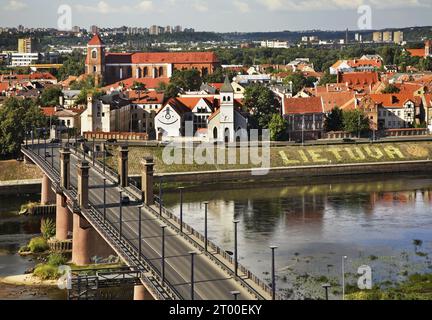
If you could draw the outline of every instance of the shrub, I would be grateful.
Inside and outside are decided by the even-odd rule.
[[[59,277],[58,268],[59,267],[48,264],[41,264],[37,265],[33,273],[34,275],[42,280],[54,280],[58,278]]]
[[[19,253],[29,252],[30,250],[28,246],[21,246],[18,252]]]
[[[49,247],[46,240],[42,237],[31,238],[29,245],[28,246],[30,250],[32,253],[36,253],[43,252],[49,249]]]
[[[66,257],[59,253],[53,253],[49,255],[48,260],[48,264],[54,266],[56,266],[65,265],[67,261]]]
[[[54,221],[52,219],[48,218],[46,219],[42,219],[41,224],[41,232],[45,240],[46,239],[47,240],[55,236],[56,230],[56,225]]]

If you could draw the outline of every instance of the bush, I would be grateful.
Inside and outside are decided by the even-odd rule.
[[[42,237],[35,237],[37,238],[32,238],[28,246],[31,252],[34,253],[38,253],[43,252],[49,249],[49,247],[47,241]]]
[[[43,236],[43,238],[47,240],[55,236],[56,230],[56,225],[54,221],[52,219],[48,218],[46,219],[42,219],[41,224],[41,232]]]
[[[48,264],[54,266],[56,266],[65,265],[67,261],[66,257],[61,254],[57,253],[53,253],[49,255],[48,260]]]
[[[30,250],[30,249],[26,244],[25,246],[21,246],[18,252],[19,253],[29,252]]]
[[[58,268],[59,267],[48,264],[40,264],[38,265],[37,265],[33,273],[33,275],[41,279],[42,280],[54,280],[58,278],[59,277]]]

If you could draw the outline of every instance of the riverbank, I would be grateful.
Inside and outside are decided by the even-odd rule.
[[[21,275],[8,276],[6,277],[0,278],[0,283],[11,285],[24,286],[44,286],[46,287],[57,286],[57,281],[55,280],[42,280],[39,278],[31,274],[23,274]]]

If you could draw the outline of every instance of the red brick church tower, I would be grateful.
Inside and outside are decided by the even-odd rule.
[[[95,85],[97,86],[103,84],[105,71],[105,44],[97,33],[94,36],[87,45],[86,71],[86,74],[91,75],[95,77]]]

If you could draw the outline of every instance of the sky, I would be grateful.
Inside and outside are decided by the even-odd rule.
[[[128,26],[147,27],[154,24],[163,26],[172,25],[181,25],[185,27],[192,27],[199,31],[234,32],[279,31],[288,30],[293,31],[319,29],[324,30],[357,30],[363,28],[377,29],[432,25],[430,18],[432,13],[432,0],[73,0],[0,0],[0,26],[13,27],[21,24],[27,27],[58,27],[58,20],[63,21],[58,12],[66,4],[71,11],[71,24],[87,28],[91,25],[97,25],[101,27],[116,27],[124,25]],[[359,24],[359,20],[364,21],[365,16],[369,24]]]

